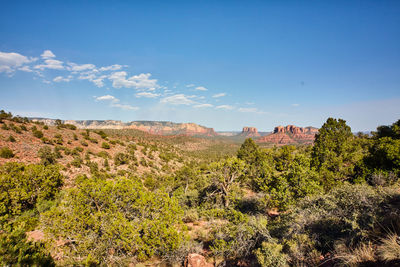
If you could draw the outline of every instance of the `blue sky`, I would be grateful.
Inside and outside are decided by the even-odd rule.
[[[354,131],[373,130],[379,125],[392,123],[400,118],[400,15],[400,1],[2,1],[0,12],[0,108],[25,116],[35,116],[68,119],[113,119],[125,121],[140,120],[165,120],[177,122],[194,122],[220,130],[239,130],[244,126],[254,126],[263,131],[270,131],[277,125],[321,126],[328,117],[339,117],[345,119]]]

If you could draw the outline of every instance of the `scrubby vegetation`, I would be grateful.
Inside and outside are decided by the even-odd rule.
[[[400,120],[389,126],[381,126],[372,135],[354,134],[344,120],[329,118],[320,129],[313,145],[261,148],[251,139],[247,139],[239,146],[221,141],[179,137],[162,138],[137,131],[119,130],[83,131],[59,122],[45,130],[41,137],[52,141],[45,144],[38,138],[41,125],[17,118],[2,111],[0,115],[2,139],[0,175],[0,265],[43,266],[93,266],[100,265],[123,266],[140,262],[156,265],[161,263],[182,264],[189,253],[195,252],[204,255],[208,261],[220,266],[370,266],[392,266],[400,263],[400,194],[399,187],[400,165]],[[24,152],[17,145],[30,136],[36,145],[32,164],[27,162]],[[200,152],[188,148],[200,144],[207,147]],[[16,136],[15,141],[9,141],[12,132]]]

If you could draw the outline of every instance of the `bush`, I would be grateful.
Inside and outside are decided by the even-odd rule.
[[[55,266],[54,262],[52,258],[41,243],[34,243],[27,241],[25,232],[21,230],[17,230],[10,233],[8,232],[0,232],[0,265],[5,266]]]
[[[70,163],[71,165],[75,167],[80,168],[83,163],[83,161],[79,156],[75,156],[73,160]]]
[[[44,136],[42,131],[38,130],[35,130],[31,133],[33,133],[33,136],[40,139]]]
[[[50,128],[46,125],[44,125],[43,128],[44,130],[48,130]]]
[[[7,147],[2,147],[0,150],[0,157],[8,159],[11,158],[15,157],[14,156],[14,154],[12,150]]]
[[[41,164],[47,165],[54,164],[57,162],[56,159],[57,158],[56,154],[52,152],[51,148],[49,146],[45,146],[41,148],[40,148],[38,152],[38,155],[41,160]]]
[[[101,147],[104,149],[110,149],[110,145],[106,142],[103,142]]]
[[[125,165],[123,164],[128,164],[129,162],[129,155],[119,152],[120,153],[117,153],[114,157],[114,163],[116,166]]]
[[[88,144],[88,143],[82,140],[81,143],[82,146],[86,146],[87,148]]]
[[[0,167],[0,218],[6,214],[13,215],[19,215],[23,212],[28,210],[34,208],[38,201],[52,199],[58,192],[63,182],[63,176],[60,174],[58,166],[54,165],[45,166],[32,164],[28,165],[13,162],[11,163],[7,163]]]
[[[9,142],[16,142],[16,140],[11,134],[8,139]]]
[[[52,240],[66,239],[79,240],[74,246],[74,250],[65,249],[64,253],[74,260],[76,265],[81,265],[90,256],[90,260],[110,265],[125,265],[123,260],[134,256],[139,260],[145,260],[153,256],[161,256],[178,249],[186,238],[184,229],[180,220],[182,212],[176,200],[161,192],[150,192],[145,189],[139,180],[132,178],[118,177],[112,180],[108,180],[97,177],[89,178],[82,176],[77,178],[78,187],[68,189],[63,199],[58,206],[43,214],[41,218],[43,226]]]
[[[279,244],[263,242],[262,247],[258,249],[255,253],[259,264],[263,267],[275,267],[288,266],[287,262],[288,258],[282,251],[282,245]]]

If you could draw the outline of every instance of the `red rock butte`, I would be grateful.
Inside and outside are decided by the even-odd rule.
[[[242,135],[246,136],[247,137],[258,137],[261,135],[258,132],[257,128],[253,127],[243,127],[241,134]]]
[[[275,127],[273,133],[269,135],[259,138],[257,141],[261,143],[271,143],[280,145],[297,144],[309,144],[313,143],[316,133],[318,133],[318,129],[313,127],[300,127],[293,125],[288,125],[286,126],[279,126]]]

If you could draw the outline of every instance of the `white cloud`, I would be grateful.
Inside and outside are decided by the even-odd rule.
[[[43,59],[47,59],[54,58],[55,57],[54,53],[51,53],[53,52],[49,50],[45,50],[41,55],[41,56]]]
[[[213,105],[211,104],[199,104],[197,105],[192,106],[195,108],[204,108],[213,107]]]
[[[122,87],[140,89],[146,89],[150,90],[156,88],[160,87],[159,86],[156,79],[149,79],[151,75],[150,73],[144,74],[144,73],[127,78],[127,72],[123,71],[119,72],[115,72],[111,74],[108,78],[112,81],[112,86],[115,88],[120,88]]]
[[[208,89],[202,86],[198,86],[200,87],[196,87],[195,90],[202,91],[207,91]]]
[[[217,93],[219,94],[215,94],[211,97],[215,98],[217,98],[221,97],[226,96],[226,93]]]
[[[140,107],[136,107],[129,105],[126,104],[112,103],[111,106],[114,107],[120,108],[124,110],[138,110],[139,108]]]
[[[94,83],[99,88],[104,86],[104,82],[103,81],[107,76],[108,75],[104,75],[97,77],[95,74],[88,72],[84,73],[82,73],[78,78],[78,79],[83,80],[88,80]]]
[[[68,82],[71,80],[69,78],[65,78],[61,76],[58,76],[54,78],[53,81],[56,82]]]
[[[159,102],[175,105],[191,105],[196,103],[188,97],[183,94],[177,94],[175,95],[166,97],[160,100],[162,101]]]
[[[220,105],[215,108],[217,109],[221,109],[230,110],[234,109],[234,107],[229,105]]]
[[[297,107],[301,105],[299,104],[292,104],[293,107]]]
[[[138,110],[139,108],[140,107],[136,107],[126,104],[122,104],[118,103],[121,101],[119,99],[111,95],[103,95],[105,96],[95,97],[96,102],[97,101],[111,101],[110,106],[113,107],[120,108],[124,110]]]
[[[45,64],[41,64],[37,65],[33,68],[38,69],[39,69],[43,70],[47,68],[48,69],[53,69],[60,70],[64,69],[63,62],[58,60],[52,59],[47,59],[43,62],[45,62]]]
[[[239,112],[248,113],[254,113],[261,114],[265,114],[266,112],[261,111],[256,108],[239,108],[238,110]]]
[[[117,102],[120,100],[111,95],[103,95],[105,96],[95,97],[96,102],[97,101],[100,101],[109,100]]]
[[[103,67],[102,67],[98,70],[103,71],[108,71],[112,70],[110,71],[120,70],[123,66],[118,64],[114,64],[114,65]]]
[[[148,92],[139,92],[141,93],[137,93],[136,96],[138,98],[142,97],[149,98],[155,98],[161,95],[159,94]]]
[[[185,86],[189,88],[190,87],[194,87],[196,85],[194,84],[189,84]]]
[[[47,84],[51,84],[51,82],[47,80],[43,80],[42,82]]]
[[[32,58],[30,59],[18,53],[12,53],[0,52],[0,72],[5,72],[9,73],[13,72],[16,68],[33,61],[37,59]]]
[[[17,69],[25,72],[32,72],[34,71],[30,69],[30,67],[25,65],[25,66],[19,68]]]
[[[70,70],[74,72],[76,72],[88,70],[93,70],[97,67],[93,64],[85,64],[79,65],[75,63],[68,63],[69,67],[70,65]]]

